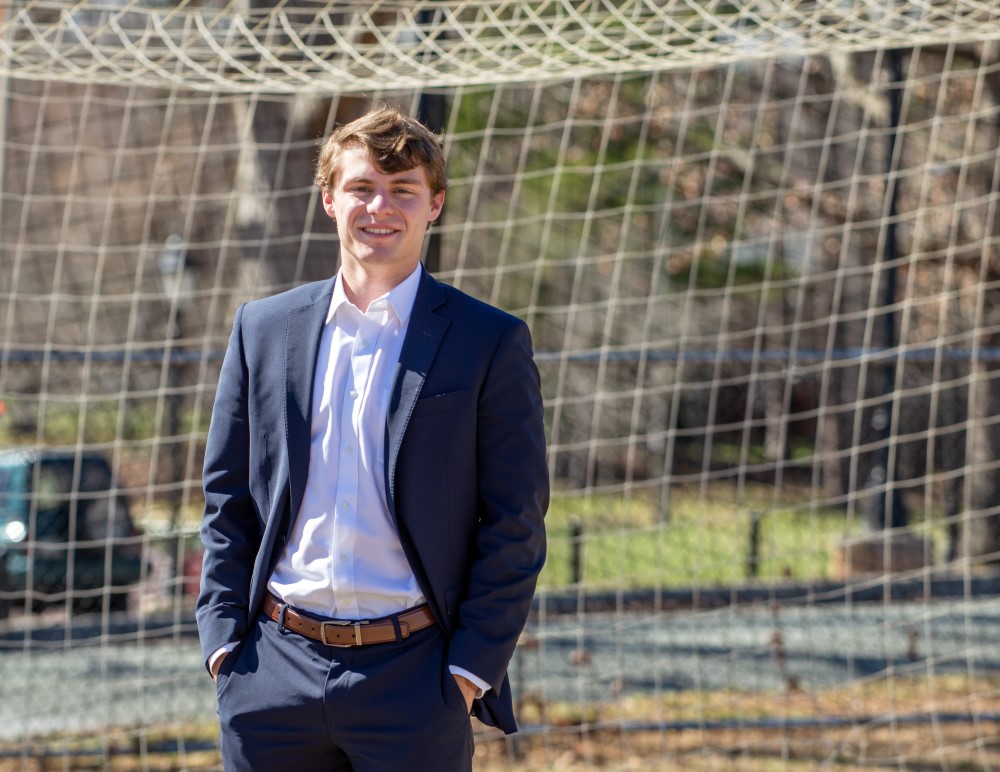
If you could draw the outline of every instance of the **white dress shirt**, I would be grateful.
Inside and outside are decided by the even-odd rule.
[[[302,503],[268,585],[273,594],[291,606],[323,616],[351,620],[379,618],[426,602],[403,552],[393,519],[388,509],[384,481],[384,442],[388,399],[420,279],[420,266],[408,278],[371,304],[363,313],[348,300],[338,274],[318,352],[312,399],[310,462]]]

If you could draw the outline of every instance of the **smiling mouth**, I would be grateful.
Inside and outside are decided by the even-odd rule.
[[[364,232],[374,235],[390,235],[395,232],[394,230],[389,228],[384,228],[368,227],[363,229]]]

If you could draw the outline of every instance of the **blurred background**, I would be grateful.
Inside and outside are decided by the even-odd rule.
[[[214,696],[198,650],[193,613],[200,569],[201,461],[218,372],[237,305],[336,272],[338,241],[311,182],[318,140],[380,98],[398,103],[443,133],[451,180],[444,214],[426,243],[425,265],[438,277],[529,322],[542,376],[554,498],[548,517],[550,555],[512,671],[522,733],[504,739],[477,725],[477,769],[835,768],[978,769],[1000,768],[1000,422],[1000,7],[966,0],[743,2],[354,2],[0,0],[0,769],[201,769],[218,767]]]

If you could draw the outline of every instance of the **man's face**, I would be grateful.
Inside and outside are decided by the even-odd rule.
[[[335,184],[323,195],[324,210],[336,220],[341,246],[341,258],[345,269],[351,271],[360,269],[373,278],[404,278],[418,265],[427,226],[440,215],[445,195],[444,190],[433,195],[423,166],[392,174],[382,174],[370,160],[367,151],[359,147],[345,149],[341,157]]]

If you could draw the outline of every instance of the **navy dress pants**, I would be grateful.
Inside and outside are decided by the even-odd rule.
[[[399,642],[352,648],[334,648],[286,629],[267,617],[260,617],[244,644],[224,659],[217,681],[222,750],[225,771],[234,772],[349,770],[356,772],[420,772],[468,772],[472,766],[473,742],[471,723],[462,694],[446,664],[447,640],[436,625],[417,632]]]

